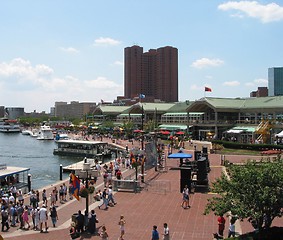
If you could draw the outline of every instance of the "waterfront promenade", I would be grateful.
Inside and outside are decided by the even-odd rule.
[[[205,216],[203,214],[207,199],[214,195],[211,193],[206,193],[196,192],[190,195],[190,202],[191,208],[185,209],[181,208],[182,196],[179,185],[180,183],[180,174],[178,170],[172,170],[179,165],[179,159],[167,159],[168,171],[160,173],[152,169],[146,172],[144,188],[141,193],[121,192],[115,193],[115,198],[118,204],[114,207],[110,207],[107,211],[98,209],[99,202],[90,202],[90,210],[95,209],[99,222],[97,226],[100,233],[100,228],[104,223],[110,236],[109,240],[118,239],[120,232],[118,223],[120,215],[124,215],[126,220],[125,231],[125,240],[151,239],[151,231],[153,225],[157,225],[160,235],[163,230],[163,223],[167,222],[170,230],[171,239],[178,240],[197,240],[212,239],[212,233],[218,232],[217,217],[212,214]],[[26,231],[18,229],[18,227],[10,228],[9,232],[2,233],[4,239],[16,240],[18,239],[43,240],[70,239],[69,231],[71,215],[79,210],[85,211],[85,198],[78,201],[74,199],[63,204],[59,204],[57,209],[59,217],[56,228],[53,229],[50,218],[48,233],[41,233],[31,230]],[[220,164],[222,157],[218,154],[209,154],[211,170],[209,177],[210,182],[220,176],[223,168]],[[251,225],[246,222],[238,222],[236,231],[243,232],[253,231]],[[225,158],[232,162],[239,162],[244,161],[250,157],[244,156],[231,156]],[[99,235],[83,235],[80,239],[100,239]],[[59,187],[64,181],[46,187],[48,194],[54,186]],[[99,178],[96,185],[96,189],[103,188],[102,178]],[[123,169],[123,175],[132,174],[134,170],[129,170]],[[224,234],[227,238],[228,228],[228,220],[226,217],[226,225]],[[273,221],[276,226],[282,225],[282,219]],[[131,146],[133,145],[123,141],[119,141],[119,144]],[[185,150],[186,152],[193,153],[192,150]],[[134,145],[140,144],[136,141]]]

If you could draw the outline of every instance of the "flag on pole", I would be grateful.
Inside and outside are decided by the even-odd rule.
[[[71,181],[72,185],[71,192],[74,197],[79,201],[80,197],[79,199],[80,184],[80,180],[72,173],[71,174]]]
[[[212,92],[212,89],[208,87],[205,87],[205,91],[208,92]]]
[[[145,95],[144,94],[140,94],[139,97],[141,99],[145,98]]]

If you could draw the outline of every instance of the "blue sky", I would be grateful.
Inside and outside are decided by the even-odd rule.
[[[179,100],[197,100],[204,96],[219,97],[249,97],[250,92],[256,90],[260,86],[267,86],[268,67],[283,66],[283,2],[263,0],[254,1],[182,0],[145,0],[141,1],[127,0],[86,0],[82,1],[58,0],[33,1],[29,0],[0,1],[0,105],[8,107],[24,107],[26,112],[37,111],[49,111],[56,101],[69,101],[90,102],[111,101],[124,94],[124,48],[136,44],[144,48],[144,51],[166,46],[172,46],[178,48],[179,60]],[[204,86],[210,87],[212,92],[204,93]]]

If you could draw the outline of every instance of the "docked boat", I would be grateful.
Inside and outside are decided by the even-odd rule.
[[[111,156],[111,151],[108,147],[108,143],[107,142],[95,141],[72,140],[58,140],[57,142],[58,146],[57,149],[54,149],[53,154],[56,155],[70,156],[79,157],[95,158],[96,157],[107,157]]]
[[[25,129],[23,130],[22,131],[22,135],[26,135],[34,137],[37,137],[38,135],[38,130],[34,129],[33,130]]]
[[[31,135],[32,131],[27,129],[23,129],[25,130],[22,130],[22,135]]]
[[[69,134],[63,133],[57,133],[55,137],[55,140],[56,142],[60,140],[68,140],[71,138],[67,135]]]
[[[20,127],[17,121],[18,120],[12,120],[4,118],[3,117],[0,121],[0,132],[7,133],[20,133],[21,131]]]
[[[4,189],[8,189],[13,185],[18,189],[22,189],[23,193],[28,193],[31,189],[31,187],[28,179],[29,173],[30,168],[16,167],[12,166],[8,166],[5,164],[0,164],[0,178],[1,188]]]
[[[52,129],[51,130],[50,126],[46,125],[42,125],[44,126],[41,126],[37,135],[37,139],[40,140],[54,140],[54,137]]]

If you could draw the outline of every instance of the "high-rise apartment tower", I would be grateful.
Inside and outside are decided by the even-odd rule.
[[[139,96],[139,94],[144,94],[149,99],[159,99],[166,102],[178,102],[178,49],[170,46],[168,46],[156,49],[151,49],[147,52],[144,53],[142,47],[135,45],[135,46],[124,48],[124,59],[125,63],[124,76],[124,96],[127,98],[133,98]]]

